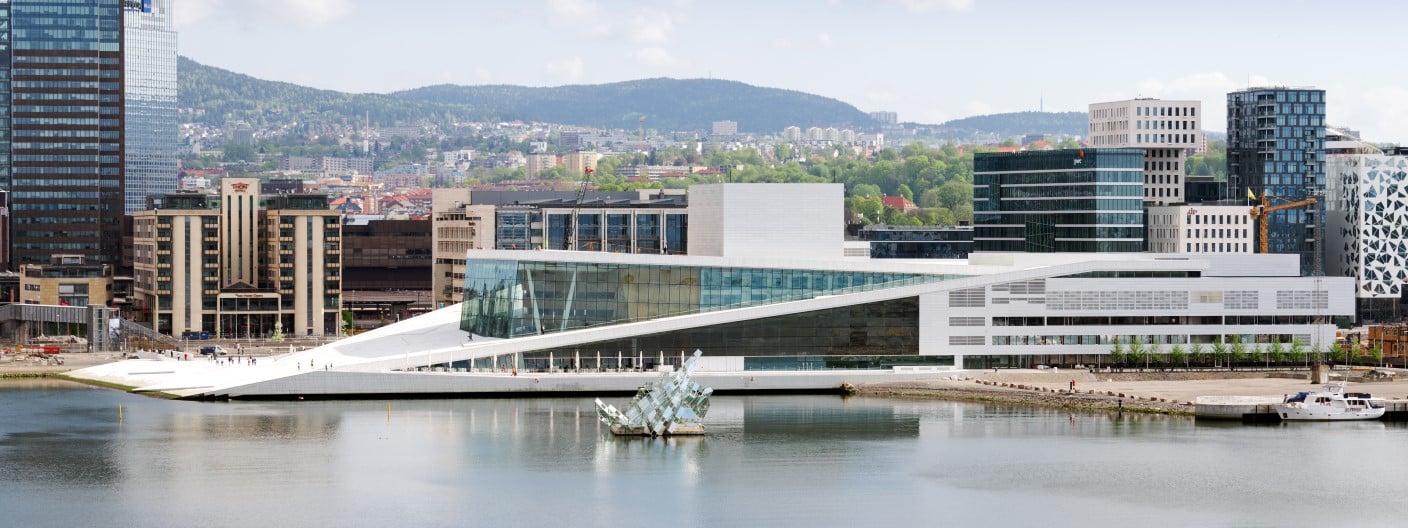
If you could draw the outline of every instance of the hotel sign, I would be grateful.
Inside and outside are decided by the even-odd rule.
[[[231,187],[234,192],[241,193],[246,192],[250,184],[243,182],[234,182],[236,183],[231,183]]]
[[[148,13],[152,13],[152,4],[153,0],[124,0],[123,4],[125,11],[139,12]]]

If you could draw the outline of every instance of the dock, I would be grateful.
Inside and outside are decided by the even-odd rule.
[[[1275,410],[1275,405],[1281,403],[1281,399],[1274,397],[1244,396],[1203,396],[1197,398],[1194,403],[1195,409],[1194,414],[1197,419],[1224,420],[1238,420],[1244,423],[1276,423],[1282,421]],[[1408,400],[1388,400],[1382,421],[1408,421]]]

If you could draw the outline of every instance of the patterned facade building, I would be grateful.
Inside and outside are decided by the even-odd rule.
[[[1328,220],[1326,267],[1327,274],[1354,277],[1360,321],[1396,321],[1396,308],[1408,278],[1408,155],[1370,154],[1329,155],[1326,165],[1328,185]]]

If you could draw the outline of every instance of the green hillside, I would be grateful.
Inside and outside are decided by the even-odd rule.
[[[867,129],[876,124],[869,116],[849,104],[833,99],[796,91],[759,87],[733,81],[706,79],[680,79],[656,78],[595,85],[578,85],[542,88],[503,85],[481,86],[438,85],[393,93],[392,96],[407,100],[498,109],[505,115],[522,119],[599,127],[632,129],[637,127],[640,116],[646,116],[646,126],[659,130],[708,130],[713,121],[737,120],[741,132],[777,133],[787,126],[831,126]]]

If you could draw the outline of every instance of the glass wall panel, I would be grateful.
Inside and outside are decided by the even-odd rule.
[[[961,276],[773,269],[637,265],[620,264],[475,260],[466,263],[462,328],[478,335],[503,338],[538,334],[796,300],[946,280]]]

